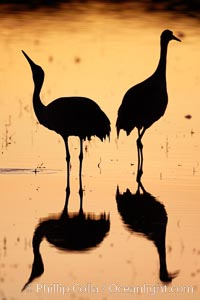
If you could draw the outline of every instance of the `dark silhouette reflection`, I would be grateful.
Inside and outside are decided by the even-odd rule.
[[[135,194],[132,194],[128,188],[123,194],[120,194],[118,186],[116,193],[116,198],[118,210],[121,216],[123,221],[126,225],[129,230],[132,231],[143,234],[144,236],[153,241],[157,249],[159,255],[160,269],[159,274],[160,280],[166,282],[170,282],[178,273],[176,272],[172,274],[168,273],[166,259],[166,247],[165,243],[166,229],[168,219],[166,211],[164,205],[160,203],[157,199],[145,190],[141,182],[139,182],[137,190]]]
[[[82,206],[82,197],[83,193],[79,193],[80,195],[80,207],[79,212],[68,212],[68,202],[70,194],[66,188],[66,199],[64,208],[60,215],[56,216],[52,216],[41,220],[35,230],[32,241],[33,252],[34,256],[34,260],[32,266],[31,274],[27,282],[23,287],[22,291],[36,278],[42,275],[44,271],[44,267],[42,257],[40,253],[40,244],[44,238],[52,245],[61,250],[66,251],[87,251],[93,248],[98,246],[103,240],[109,231],[110,225],[109,215],[102,213],[98,216],[93,213],[84,213]]]

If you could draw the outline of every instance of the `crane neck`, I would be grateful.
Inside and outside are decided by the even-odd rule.
[[[40,93],[43,83],[43,81],[39,83],[34,82],[35,86],[34,85],[33,100],[33,105],[34,111],[38,120],[41,124],[43,124],[44,118],[45,107],[46,107],[42,102],[40,97]]]
[[[166,77],[166,67],[167,57],[168,41],[164,40],[161,39],[160,48],[160,57],[158,65],[156,71],[154,72],[160,76],[158,77],[161,77],[165,79]]]

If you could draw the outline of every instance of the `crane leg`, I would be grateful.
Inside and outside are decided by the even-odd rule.
[[[83,154],[83,141],[81,137],[80,139],[80,150],[79,159],[80,163],[79,172],[79,187],[80,203],[80,209],[82,209],[82,201],[83,195],[82,180],[82,170]]]
[[[68,143],[68,137],[66,138],[67,137],[63,137],[65,145],[66,153],[67,170],[67,184],[66,191],[67,195],[70,194],[70,155]]]
[[[146,129],[144,127],[141,133],[139,128],[138,131],[138,135],[137,144],[138,160],[137,178],[137,182],[139,183],[141,179],[143,172],[143,145],[141,140],[144,134]]]
[[[66,188],[66,192],[65,203],[62,213],[61,218],[64,219],[68,216],[68,204],[69,202],[70,190],[68,186]]]

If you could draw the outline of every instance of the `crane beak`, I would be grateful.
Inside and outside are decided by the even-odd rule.
[[[181,40],[175,36],[173,35],[172,34],[172,39],[177,41],[181,42]]]
[[[22,52],[27,60],[31,67],[31,69],[34,69],[32,68],[36,66],[36,65],[24,51],[22,49]]]

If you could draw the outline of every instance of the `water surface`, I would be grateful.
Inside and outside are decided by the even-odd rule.
[[[106,6],[93,4],[86,8],[82,6],[72,11],[66,5],[59,11],[50,14],[43,10],[5,15],[1,18],[1,40],[0,51],[1,55],[0,80],[1,95],[0,126],[1,137],[0,172],[1,201],[0,274],[0,294],[3,299],[59,299],[64,288],[64,298],[87,299],[131,299],[135,297],[150,299],[153,295],[158,299],[199,299],[200,254],[199,231],[199,197],[200,193],[199,178],[199,142],[200,138],[199,103],[199,25],[197,20],[180,15],[176,17],[170,13],[150,13],[139,10],[127,8],[120,12],[114,5],[112,10],[107,11]],[[30,275],[34,256],[32,246],[33,231],[45,220],[60,218],[65,203],[66,171],[64,143],[59,136],[38,124],[32,108],[32,98],[33,84],[30,69],[20,50],[24,51],[45,70],[45,80],[41,95],[43,102],[47,104],[57,97],[75,95],[87,96],[95,100],[107,114],[112,124],[111,140],[103,143],[96,139],[84,143],[83,182],[83,212],[97,220],[103,214],[109,215],[110,226],[102,240],[95,246],[83,251],[71,251],[57,247],[44,238],[40,245],[40,252],[44,266],[44,273],[32,282],[27,290],[20,292]],[[120,134],[120,140],[116,139],[115,124],[118,108],[127,89],[147,77],[155,70],[159,56],[159,35],[167,27],[182,39],[181,43],[171,41],[168,51],[167,75],[169,102],[165,116],[152,126],[144,135],[144,172],[142,180],[144,187],[153,197],[153,202],[162,204],[168,218],[166,225],[166,262],[169,273],[179,272],[177,276],[167,285],[159,280],[159,255],[152,237],[139,230],[130,230],[125,223],[122,214],[117,206],[116,193],[118,188],[121,195],[128,189],[133,196],[138,189],[135,179],[137,167],[136,132],[127,137],[124,133]],[[72,136],[70,144],[72,158],[71,181],[71,192],[69,200],[69,213],[79,213],[78,157],[79,153],[79,142]]]

